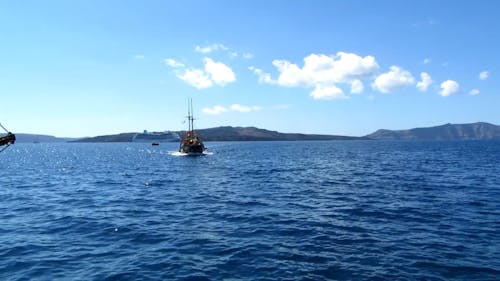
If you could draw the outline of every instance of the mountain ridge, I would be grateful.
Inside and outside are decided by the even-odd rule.
[[[199,137],[205,141],[289,141],[312,140],[365,140],[368,138],[362,137],[356,137],[332,135],[314,134],[286,133],[253,127],[243,127],[221,126],[217,127],[204,129],[197,129],[196,131]],[[137,133],[123,133],[121,134],[100,136],[80,139],[72,142],[131,142],[133,137]],[[182,136],[185,131],[175,131],[177,133]]]
[[[404,130],[394,130],[380,129],[366,136],[365,137],[375,140],[500,140],[500,126],[485,122],[475,122],[477,123],[457,124],[453,124],[449,123],[431,127],[422,127]]]
[[[380,129],[370,134],[360,137],[320,134],[286,133],[253,127],[242,127],[222,126],[196,130],[199,136],[205,141],[289,141],[312,140],[500,140],[500,126],[485,122],[475,122],[477,123],[457,124],[453,124],[449,123],[431,127],[421,127],[403,130],[396,130]],[[137,132],[122,133],[81,138],[64,138],[47,135],[37,134],[26,134],[16,133],[17,138],[17,142],[23,143],[30,142],[131,142]],[[186,131],[175,131],[181,135]]]
[[[16,137],[16,142],[19,143],[39,143],[37,142],[46,143],[66,142],[76,140],[76,138],[54,137],[56,136],[41,134],[37,134],[19,133],[15,133]]]

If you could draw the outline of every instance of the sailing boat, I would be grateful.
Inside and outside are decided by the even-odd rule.
[[[0,124],[0,127],[6,131],[7,133],[7,135],[3,136],[0,137],[0,146],[7,146],[2,149],[0,149],[0,153],[1,152],[6,149],[9,145],[14,144],[16,140],[16,138],[15,134],[11,133]]]
[[[180,143],[179,152],[189,155],[202,155],[206,148],[205,147],[202,141],[196,134],[194,130],[194,121],[193,112],[192,101],[190,98],[188,101],[188,117],[187,115],[188,123],[188,129],[185,134],[185,136],[181,139]]]

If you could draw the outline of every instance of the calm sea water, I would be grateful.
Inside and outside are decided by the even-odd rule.
[[[154,147],[144,144],[17,144],[0,154],[0,280],[332,280],[500,280],[500,142],[431,142],[331,141],[327,142],[259,142],[207,143],[213,154],[201,157],[181,157],[170,154],[178,147],[175,143]]]

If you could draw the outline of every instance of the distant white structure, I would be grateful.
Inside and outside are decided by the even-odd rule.
[[[134,136],[132,140],[133,142],[156,143],[171,142],[175,142],[180,141],[180,137],[177,133],[168,131],[162,132],[149,132],[146,130],[144,130],[143,133],[139,133]]]

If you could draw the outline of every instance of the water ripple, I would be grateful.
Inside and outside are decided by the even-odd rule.
[[[259,280],[498,280],[500,276],[500,184],[500,142],[328,142],[294,142],[210,143],[211,155],[196,158],[171,155],[177,144],[169,144],[154,148],[140,144],[17,144],[0,155],[5,166],[0,172],[0,279],[11,280]]]

